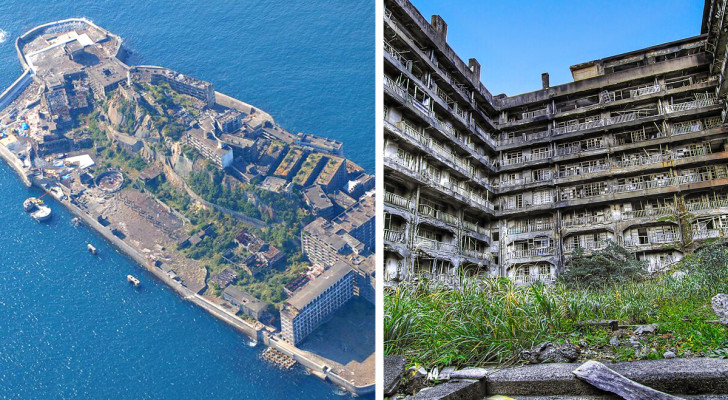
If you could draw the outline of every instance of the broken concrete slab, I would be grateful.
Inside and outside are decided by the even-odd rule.
[[[723,325],[728,326],[728,294],[718,294],[713,297],[711,302],[714,313],[718,316],[719,322]]]
[[[598,388],[615,394],[625,399],[642,399],[665,400],[681,400],[681,398],[651,388],[629,379],[617,373],[598,361],[587,361],[572,372],[576,377]]]
[[[405,371],[405,365],[406,363],[404,357],[398,356],[385,356],[384,359],[383,369],[384,377],[384,396],[390,396],[394,394],[399,387]]]
[[[478,368],[473,367],[469,368],[466,368],[462,370],[458,370],[451,373],[450,376],[453,379],[474,379],[479,380],[484,378],[490,373],[494,372],[496,370],[494,369]]]
[[[424,389],[409,399],[412,400],[459,400],[482,399],[486,394],[485,385],[482,381],[476,380],[451,380],[451,381],[429,388]]]

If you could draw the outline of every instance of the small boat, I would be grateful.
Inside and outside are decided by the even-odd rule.
[[[38,206],[43,204],[43,201],[38,198],[34,197],[30,197],[23,202],[23,207],[26,212],[29,212],[34,210]]]
[[[50,219],[51,215],[51,211],[50,207],[41,204],[36,206],[37,210],[36,210],[30,213],[31,217],[40,222],[43,221]]]
[[[87,244],[87,248],[90,253],[94,255],[97,255],[97,250],[93,245],[89,244]]]
[[[79,217],[75,217],[70,221],[72,222],[74,226],[79,226],[81,222],[80,218]]]
[[[140,280],[135,277],[131,275],[127,275],[127,281],[137,287],[140,285]]]

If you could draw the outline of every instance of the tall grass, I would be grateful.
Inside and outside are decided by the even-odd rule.
[[[627,281],[596,288],[580,288],[561,284],[546,286],[538,283],[529,287],[516,286],[508,278],[488,279],[467,283],[459,291],[429,282],[403,284],[385,292],[385,353],[405,355],[411,362],[434,366],[474,366],[495,363],[503,364],[516,361],[521,351],[545,341],[566,341],[584,344],[585,339],[593,346],[607,346],[609,334],[593,328],[578,327],[578,323],[589,320],[614,319],[625,325],[660,323],[659,334],[670,339],[652,345],[694,352],[727,346],[725,328],[705,322],[715,318],[710,308],[710,300],[715,293],[728,293],[728,253],[724,247],[713,246],[687,257],[679,267],[689,273],[681,279],[668,275],[658,276],[645,281]],[[635,355],[627,351],[626,358]]]

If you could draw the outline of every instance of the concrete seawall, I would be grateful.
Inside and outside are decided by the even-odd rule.
[[[0,94],[0,112],[12,103],[28,86],[32,81],[32,74],[30,70],[26,69],[19,78],[14,81],[7,89]]]
[[[23,181],[27,187],[31,187],[31,182],[23,166],[21,161],[8,149],[4,145],[0,145],[0,157],[8,164],[13,168]]]

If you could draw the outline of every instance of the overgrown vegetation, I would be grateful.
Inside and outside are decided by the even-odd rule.
[[[575,288],[562,282],[549,287],[539,283],[529,287],[517,287],[508,278],[489,279],[465,284],[462,290],[452,290],[441,285],[429,282],[406,284],[385,291],[385,353],[405,355],[411,363],[419,363],[430,366],[439,365],[476,366],[492,363],[507,363],[516,361],[522,351],[546,341],[574,343],[594,357],[609,360],[626,360],[660,358],[665,350],[672,350],[679,356],[717,356],[728,353],[727,328],[707,321],[716,319],[709,302],[715,294],[728,292],[728,249],[721,245],[713,244],[685,258],[677,267],[687,273],[682,277],[668,274],[642,280],[620,279],[607,284]],[[580,321],[603,320],[618,320],[620,324],[632,326],[650,323],[660,324],[656,334],[643,339],[641,347],[625,346],[611,347],[611,332],[600,327],[579,326]]]
[[[594,287],[616,282],[635,281],[641,280],[646,276],[648,263],[644,260],[637,260],[635,255],[611,240],[608,240],[605,248],[595,252],[590,256],[585,255],[584,249],[580,247],[576,248],[568,265],[568,270],[558,278],[568,286],[581,286]]]

